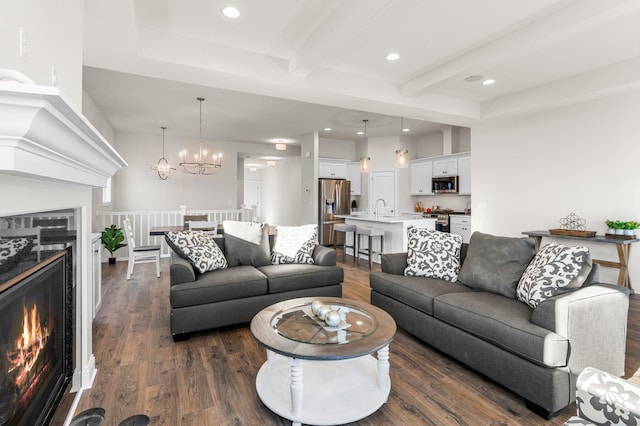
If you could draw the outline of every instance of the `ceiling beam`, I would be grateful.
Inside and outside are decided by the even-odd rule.
[[[392,4],[392,0],[349,0],[340,4],[297,49],[290,57],[288,70],[290,75],[300,78],[304,78],[320,67],[326,59],[331,57],[337,46],[343,46],[349,40],[356,36],[363,29],[380,13]]]
[[[568,6],[515,31],[510,34],[490,41],[467,53],[463,54],[404,83],[401,89],[403,96],[415,96],[434,88],[452,78],[463,78],[472,74],[480,74],[499,65],[513,61],[527,53],[549,46],[563,39],[592,30],[603,24],[620,18],[640,9],[640,0],[589,0],[575,2]]]

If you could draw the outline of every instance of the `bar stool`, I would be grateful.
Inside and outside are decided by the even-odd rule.
[[[357,264],[359,267],[359,255],[364,254],[368,256],[370,269],[372,269],[372,259],[374,254],[382,254],[383,250],[384,231],[382,228],[378,228],[365,226],[358,226],[356,231],[357,235],[357,246],[362,247],[360,236],[368,236],[368,244],[367,249],[358,249]],[[373,251],[372,246],[372,242],[374,237],[380,237],[380,251]]]
[[[347,261],[346,260],[346,248],[352,248],[353,250],[354,258],[357,254],[357,243],[356,234],[357,226],[350,224],[341,223],[333,225],[333,247],[335,250],[336,244],[336,232],[344,232],[343,245],[342,243],[343,251],[343,262]],[[347,242],[347,233],[353,232],[353,244],[348,246]]]

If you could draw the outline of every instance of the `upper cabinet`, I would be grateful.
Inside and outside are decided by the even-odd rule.
[[[348,160],[323,159],[319,159],[319,178],[338,179],[348,179],[348,166],[347,168]]]
[[[348,175],[347,179],[351,182],[350,188],[351,188],[350,192],[352,196],[357,196],[361,195],[361,189],[362,185],[361,180],[360,162],[348,162]]]
[[[431,188],[431,180],[433,173],[433,164],[431,161],[417,160],[412,160],[410,163],[410,175],[411,195],[433,195]]]
[[[459,180],[458,195],[471,195],[471,156],[466,156],[458,158],[458,168]]]
[[[458,174],[458,158],[445,158],[433,161],[433,176],[453,176]]]

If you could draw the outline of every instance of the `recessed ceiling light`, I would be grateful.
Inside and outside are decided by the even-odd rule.
[[[400,56],[398,53],[394,52],[387,54],[386,59],[389,61],[394,61],[398,60]]]
[[[404,132],[408,132],[411,130],[408,128],[403,128],[402,131]]]
[[[240,14],[239,10],[234,7],[225,7],[222,11],[223,15],[229,18],[230,18],[234,19],[239,17],[241,15]]]
[[[470,75],[464,79],[464,81],[469,82],[475,82],[481,80],[483,77],[480,75]]]
[[[483,81],[482,84],[486,86],[492,85],[496,82],[495,81],[494,79],[487,79]]]
[[[255,172],[257,171],[257,167],[249,167],[249,171],[251,172]]]
[[[323,131],[329,131],[333,130],[329,127],[327,127],[323,129],[325,130]]]
[[[276,161],[274,160],[267,160],[267,165],[270,166],[274,166],[276,163]]]
[[[363,131],[359,131],[358,130],[357,135],[362,135],[365,133]]]

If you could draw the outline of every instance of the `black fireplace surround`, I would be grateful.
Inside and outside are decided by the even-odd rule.
[[[48,424],[71,378],[73,366],[73,276],[72,247],[67,247],[0,285],[0,426],[11,425],[43,425]]]

